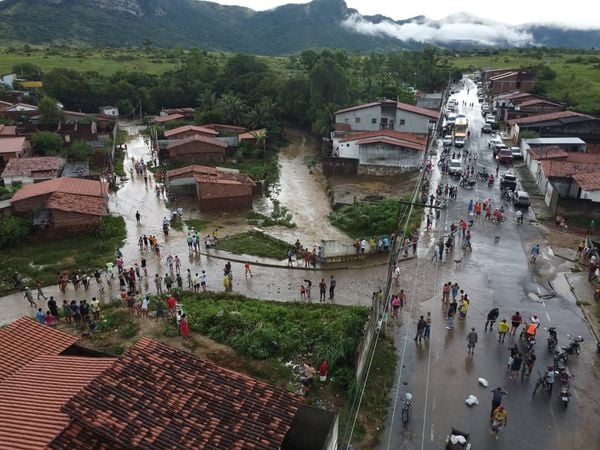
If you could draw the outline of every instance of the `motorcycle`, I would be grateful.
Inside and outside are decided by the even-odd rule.
[[[562,347],[562,348],[567,355],[579,355],[580,351],[580,344],[584,341],[583,337],[579,336],[575,338],[569,336],[569,337],[571,341],[569,345],[570,346]]]
[[[567,372],[563,372],[559,374],[558,379],[560,383],[560,394],[559,398],[565,408],[567,407],[571,396],[570,389],[570,379],[572,378]]]
[[[484,181],[488,180],[489,175],[491,175],[486,171],[488,170],[485,170],[477,172],[476,176],[478,180]]]
[[[559,372],[566,370],[566,365],[568,358],[568,356],[565,351],[561,352],[555,351],[553,357],[554,369]]]
[[[476,181],[472,180],[468,180],[463,178],[460,182],[459,185],[464,188],[472,188],[476,185]]]
[[[536,342],[535,335],[532,335],[523,330],[520,335],[520,339],[525,343],[525,346],[527,350],[528,351],[532,349]]]
[[[491,175],[490,174],[487,180],[487,183],[488,187],[492,187],[494,184],[494,177]]]
[[[558,342],[557,338],[557,334],[554,326],[547,329],[549,330],[548,331],[549,337],[547,338],[548,348],[548,349],[550,353],[554,353]]]

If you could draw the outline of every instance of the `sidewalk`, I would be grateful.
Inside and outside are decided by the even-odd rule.
[[[600,319],[597,314],[600,307],[600,303],[594,300],[594,289],[591,283],[587,282],[587,274],[586,270],[581,272],[571,273],[565,273],[565,277],[569,285],[571,290],[575,296],[587,322],[590,327],[592,333],[595,337],[597,341],[600,341]]]

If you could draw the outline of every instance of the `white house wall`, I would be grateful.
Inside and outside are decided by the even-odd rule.
[[[590,191],[586,191],[582,190],[579,198],[591,200],[592,202],[596,202],[600,203],[600,190]]]
[[[423,153],[416,150],[406,148],[402,148],[381,143],[373,144],[361,145],[359,149],[359,164],[401,167],[404,168],[415,168],[420,166]]]
[[[423,134],[427,134],[429,121],[435,121],[435,119],[399,109],[395,109],[395,114],[383,114],[380,105],[367,108],[359,109],[337,114],[336,117],[336,123],[343,124],[349,124],[352,130],[357,131],[376,131],[381,129],[381,117],[388,118],[388,125],[391,119],[395,122],[393,129],[396,131]]]

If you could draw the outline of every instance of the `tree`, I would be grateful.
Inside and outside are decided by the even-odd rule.
[[[33,134],[31,140],[33,149],[35,153],[42,156],[53,155],[59,154],[63,147],[63,141],[61,136],[56,133],[52,132],[44,131],[40,131]]]
[[[17,64],[12,67],[12,72],[19,76],[28,80],[40,80],[42,76],[42,72],[39,66],[27,62],[23,63]]]
[[[15,247],[22,244],[31,233],[33,229],[33,221],[9,215],[5,215],[0,220],[0,248],[6,248]]]
[[[65,158],[70,161],[87,161],[93,152],[93,148],[89,144],[88,142],[81,140],[77,140],[68,147],[64,149],[62,153]]]
[[[246,110],[246,106],[240,98],[236,95],[232,93],[225,93],[219,100],[218,104],[224,118],[227,122],[235,125],[239,125]]]
[[[64,115],[63,111],[59,108],[58,103],[55,99],[50,97],[46,96],[40,102],[38,106],[38,110],[40,114],[40,123],[45,124],[49,124],[58,123],[64,119]]]

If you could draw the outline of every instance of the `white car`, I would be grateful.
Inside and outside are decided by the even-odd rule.
[[[455,159],[451,161],[449,166],[448,171],[450,175],[460,175],[462,172],[462,167],[461,160],[457,159]]]
[[[510,150],[513,156],[513,159],[523,159],[522,151],[521,151],[520,147],[510,147]]]
[[[452,146],[453,142],[453,136],[451,135],[445,135],[443,139],[443,146],[448,147]]]
[[[465,143],[465,141],[464,137],[456,137],[454,141],[454,142],[455,147],[464,147]]]
[[[503,140],[497,135],[495,137],[491,138],[488,142],[488,148],[490,148],[494,147],[498,145],[504,144]]]

